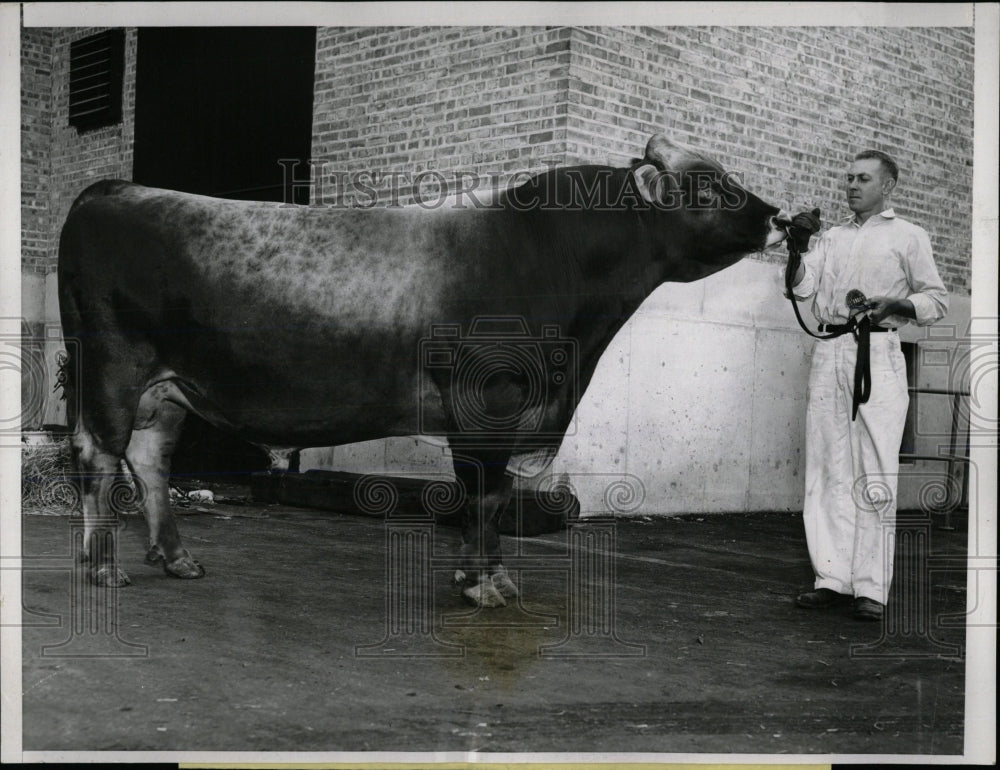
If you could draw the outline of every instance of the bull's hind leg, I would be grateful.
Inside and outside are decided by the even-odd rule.
[[[91,581],[98,585],[116,587],[128,586],[131,581],[117,563],[116,531],[118,523],[115,503],[120,497],[124,482],[121,472],[121,455],[98,443],[93,434],[81,423],[70,439],[74,462],[81,481],[84,525],[84,540],[80,559],[88,568]]]
[[[146,558],[147,564],[162,565],[166,573],[181,578],[201,578],[206,572],[182,545],[175,519],[170,509],[169,492],[170,459],[177,443],[186,413],[185,408],[164,399],[171,386],[161,382],[147,390],[140,399],[135,424],[124,456],[130,470],[144,489],[144,513],[149,527],[149,548]]]

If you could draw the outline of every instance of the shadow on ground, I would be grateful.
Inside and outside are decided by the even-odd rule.
[[[902,525],[891,611],[883,624],[853,621],[848,607],[813,612],[794,608],[793,597],[812,582],[798,515],[762,514],[584,523],[585,530],[503,542],[523,599],[508,608],[475,614],[463,604],[448,567],[459,536],[450,528],[416,529],[368,518],[270,505],[222,505],[189,509],[180,523],[187,545],[208,571],[205,580],[179,581],[142,564],[146,529],[140,517],[126,516],[119,549],[133,582],[106,608],[93,588],[80,586],[70,564],[72,528],[69,517],[24,516],[24,750],[617,752],[779,754],[962,754],[964,694],[965,520],[949,532],[916,515]],[[387,565],[386,552],[413,556]]]

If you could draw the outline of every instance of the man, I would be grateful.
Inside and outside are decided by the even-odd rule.
[[[812,309],[822,332],[840,331],[859,310],[848,308],[847,292],[859,289],[868,299],[865,309],[870,320],[870,396],[852,419],[858,341],[852,332],[815,343],[808,389],[804,521],[808,549],[816,578],[814,590],[798,595],[797,606],[818,610],[854,600],[854,616],[860,620],[881,620],[891,584],[899,451],[909,402],[905,364],[896,328],[909,322],[927,326],[941,319],[947,311],[947,294],[933,260],[929,237],[922,228],[896,216],[889,201],[898,180],[897,165],[887,154],[870,149],[857,155],[847,174],[847,203],[854,216],[825,233],[804,257],[792,281],[796,299],[814,298]]]

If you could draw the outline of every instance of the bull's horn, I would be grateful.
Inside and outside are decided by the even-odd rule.
[[[662,134],[655,134],[648,141],[645,152],[645,158],[666,170],[676,170],[684,159],[691,159],[697,156],[689,148],[671,141]]]

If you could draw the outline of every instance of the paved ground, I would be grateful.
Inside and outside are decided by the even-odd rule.
[[[437,527],[433,554],[399,563],[402,571],[433,567],[426,591],[391,591],[396,570],[386,568],[386,524],[376,519],[276,506],[219,506],[180,520],[187,544],[209,573],[202,581],[178,581],[142,564],[145,529],[140,517],[127,517],[120,548],[134,585],[121,591],[107,628],[71,627],[96,594],[78,590],[65,566],[72,547],[68,517],[26,515],[23,552],[39,566],[24,575],[24,749],[29,750],[216,750],[561,752],[565,751],[870,754],[960,754],[963,740],[964,673],[962,624],[940,625],[965,610],[965,574],[954,566],[964,560],[965,527],[945,532],[920,520],[903,530],[894,593],[896,612],[883,625],[856,622],[846,609],[810,612],[794,608],[793,596],[812,581],[798,516],[785,513],[616,522],[590,528],[591,536],[559,534],[517,541],[504,538],[505,553],[514,554],[521,542],[521,605],[471,616],[449,579],[447,558],[459,537],[454,529]],[[405,543],[421,547],[419,526]],[[433,622],[422,630],[420,607]]]

